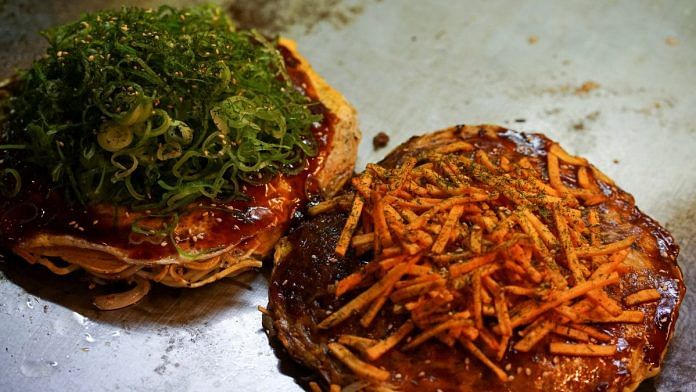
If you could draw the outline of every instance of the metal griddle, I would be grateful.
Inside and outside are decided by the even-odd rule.
[[[639,207],[670,229],[683,249],[679,258],[688,288],[696,288],[696,115],[696,1],[621,0],[606,2],[578,1],[403,2],[322,0],[318,1],[267,0],[233,4],[233,12],[244,24],[294,38],[317,70],[358,108],[363,135],[358,170],[410,136],[460,123],[496,123],[520,130],[544,132],[574,153],[587,157],[635,197]],[[6,254],[0,265],[0,391],[188,390],[299,391],[307,371],[293,364],[280,349],[274,350],[264,332],[256,305],[266,305],[268,270],[194,290],[156,289],[140,304],[120,311],[98,312],[89,303],[94,293],[80,277],[58,277]],[[0,77],[9,76],[15,66],[26,66],[44,47],[35,31],[76,17],[82,11],[116,6],[119,1],[38,1],[0,0]],[[678,327],[661,376],[640,386],[642,391],[696,391],[696,296],[689,291],[682,306]],[[372,137],[381,130],[392,136],[388,148],[373,152]],[[589,80],[600,86],[586,93],[575,90]],[[128,1],[149,7],[156,1]]]

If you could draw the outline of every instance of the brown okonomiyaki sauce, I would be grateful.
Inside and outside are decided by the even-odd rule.
[[[513,380],[503,383],[485,366],[461,347],[449,347],[433,339],[408,352],[392,349],[372,364],[391,372],[388,384],[402,391],[478,391],[522,391],[543,389],[596,390],[622,390],[631,380],[631,348],[638,347],[643,361],[654,368],[660,366],[668,342],[673,333],[678,315],[678,306],[685,292],[682,275],[676,261],[679,249],[669,233],[635,207],[632,197],[614,185],[602,184],[603,190],[609,199],[601,204],[602,213],[618,218],[602,222],[601,232],[608,236],[622,237],[631,234],[639,237],[633,247],[652,262],[650,268],[632,270],[621,277],[621,283],[607,293],[619,301],[628,294],[647,288],[658,288],[661,294],[659,302],[641,304],[636,308],[646,313],[642,324],[635,325],[620,323],[592,324],[596,328],[613,337],[619,350],[611,357],[578,357],[549,355],[545,344],[540,344],[527,354],[510,348],[501,362]],[[275,315],[277,324],[290,326],[287,332],[275,326],[279,337],[292,356],[314,369],[326,380],[346,385],[356,380],[341,362],[328,355],[320,355],[327,345],[343,334],[382,339],[405,321],[406,317],[383,309],[370,327],[366,328],[359,323],[359,316],[354,316],[327,330],[316,327],[321,321],[353,299],[358,293],[336,298],[330,287],[373,259],[369,253],[357,258],[351,251],[344,257],[337,256],[334,250],[347,218],[344,211],[315,216],[294,229],[288,237],[292,247],[289,254],[276,267],[272,274],[269,295],[270,309]],[[545,172],[547,151],[550,141],[541,135],[501,131],[496,138],[483,133],[465,140],[495,159],[501,155],[518,158],[525,155],[537,170]],[[388,155],[381,164],[385,167],[395,167],[418,151],[407,142]],[[565,171],[561,163],[563,181],[575,181],[569,170]]]
[[[280,45],[279,50],[284,60],[293,84],[311,99],[310,111],[323,116],[322,121],[313,125],[312,130],[318,145],[318,155],[307,159],[303,171],[293,176],[279,175],[268,184],[260,185],[243,185],[243,190],[249,200],[236,200],[224,203],[201,199],[179,213],[181,219],[195,225],[197,219],[204,219],[206,213],[213,213],[215,218],[206,220],[208,230],[196,242],[196,250],[215,249],[241,243],[255,236],[257,232],[279,224],[284,231],[292,216],[319,192],[315,176],[323,166],[331,145],[336,118],[319,100],[311,81],[302,70],[299,60],[287,49]],[[11,249],[19,243],[40,233],[68,235],[94,243],[116,247],[127,250],[129,258],[141,260],[153,260],[177,254],[177,250],[168,237],[154,243],[144,241],[133,242],[131,222],[145,213],[128,212],[127,208],[108,206],[85,206],[67,201],[63,189],[53,189],[45,173],[41,173],[35,168],[26,168],[23,172],[23,178],[27,179],[20,194],[10,199],[0,197],[0,248]],[[291,186],[289,207],[279,209],[270,207],[277,204],[273,190],[280,177]],[[183,236],[182,241],[190,241],[189,236]]]

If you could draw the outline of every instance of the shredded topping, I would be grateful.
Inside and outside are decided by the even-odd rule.
[[[606,241],[600,233],[601,203],[611,196],[614,183],[585,160],[568,154],[556,144],[547,145],[546,171],[532,164],[526,156],[514,161],[503,154],[489,154],[464,141],[444,145],[420,156],[408,156],[394,169],[369,164],[365,172],[353,179],[355,193],[350,213],[336,248],[337,255],[373,253],[374,259],[360,270],[335,283],[335,296],[353,298],[318,324],[319,328],[330,329],[355,316],[366,329],[381,312],[409,315],[405,323],[392,327],[389,335],[379,338],[342,335],[329,347],[332,353],[360,376],[384,381],[384,371],[370,364],[391,350],[411,351],[433,338],[448,346],[461,345],[503,381],[510,379],[504,365],[508,351],[528,352],[536,348],[548,334],[554,336],[547,351],[558,355],[609,356],[618,351],[613,337],[589,324],[602,323],[642,323],[644,314],[638,310],[628,310],[603,289],[619,283],[619,274],[627,268],[623,263],[637,237],[633,236]],[[660,293],[650,288],[625,297],[626,307],[658,299]],[[347,204],[345,196],[316,205],[309,213],[318,213]],[[359,357],[347,350],[347,346],[359,353]]]

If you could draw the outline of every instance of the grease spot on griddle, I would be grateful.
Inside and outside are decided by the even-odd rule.
[[[229,12],[240,28],[254,28],[267,35],[274,36],[287,31],[294,26],[298,26],[308,33],[314,30],[317,25],[322,22],[327,22],[337,29],[344,27],[351,23],[355,17],[363,13],[366,1],[362,0],[348,4],[341,0],[318,0],[314,1],[304,0],[297,1],[287,0],[260,0],[252,2],[241,0],[233,0],[228,7]]]
[[[166,373],[167,367],[170,363],[169,359],[167,355],[162,355],[160,358],[162,359],[162,363],[154,369],[155,372],[160,375],[164,375]]]
[[[591,127],[591,125],[587,125],[596,121],[600,115],[600,111],[593,111],[582,118],[576,121],[571,124],[571,129],[574,131],[581,132],[586,130],[586,129]]]
[[[692,378],[687,375],[693,375],[696,368],[692,359],[692,353],[696,351],[696,342],[692,326],[696,324],[696,295],[692,289],[696,283],[696,247],[693,239],[696,238],[696,197],[693,196],[685,200],[670,198],[665,195],[665,200],[671,200],[672,207],[665,220],[665,228],[672,233],[681,250],[678,259],[678,263],[684,275],[684,280],[687,290],[679,312],[679,317],[673,339],[670,345],[672,349],[668,350],[661,374],[656,381],[659,391],[689,391],[695,385]]]

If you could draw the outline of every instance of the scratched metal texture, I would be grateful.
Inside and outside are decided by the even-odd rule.
[[[270,33],[281,33],[296,39],[300,49],[320,72],[358,108],[363,136],[357,168],[381,158],[387,151],[410,136],[460,123],[495,123],[526,131],[542,131],[572,152],[587,157],[635,196],[638,206],[670,229],[683,249],[679,258],[688,288],[696,288],[696,94],[696,1],[492,1],[470,2],[438,1],[317,1],[267,0],[237,4],[233,8],[241,18]],[[298,379],[307,374],[269,345],[256,307],[267,303],[267,271],[193,290],[156,289],[140,304],[120,311],[98,312],[89,304],[93,293],[80,277],[57,277],[8,255],[0,265],[0,390],[15,391],[181,390],[294,391],[302,389]],[[37,30],[74,18],[82,11],[115,6],[117,1],[34,1],[0,0],[0,77],[10,75],[14,67],[27,65],[43,48]],[[696,297],[689,291],[682,306],[677,330],[661,376],[640,386],[642,391],[696,391]],[[373,152],[372,137],[381,130],[392,136],[388,148]],[[584,94],[575,90],[589,80],[600,86]],[[153,5],[148,0],[130,3]]]

